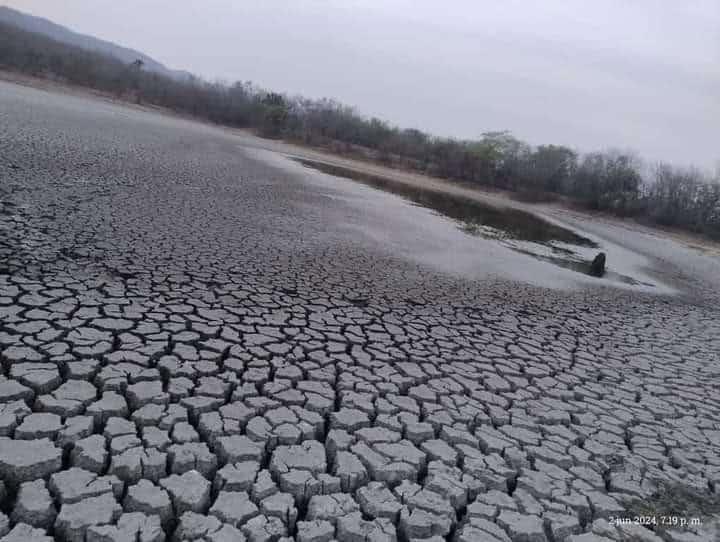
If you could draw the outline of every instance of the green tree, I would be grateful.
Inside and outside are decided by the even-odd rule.
[[[531,153],[531,149],[528,144],[518,139],[507,131],[483,132],[481,144],[487,147],[486,152],[494,158],[495,168],[495,182],[499,187],[507,189],[516,189],[521,180],[523,166]]]
[[[527,184],[534,189],[555,193],[560,193],[564,191],[570,179],[577,169],[577,154],[567,147],[556,145],[540,145],[528,157],[524,174]]]
[[[279,137],[283,132],[288,120],[289,112],[288,105],[284,97],[280,94],[271,92],[266,94],[261,101],[263,109],[262,122],[260,129],[263,136],[270,137]]]

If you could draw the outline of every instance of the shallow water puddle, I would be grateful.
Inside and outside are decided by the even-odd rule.
[[[502,208],[459,196],[421,188],[367,173],[323,162],[294,157],[295,161],[305,166],[333,176],[351,179],[372,187],[400,196],[416,205],[433,210],[458,222],[461,230],[468,234],[495,241],[519,253],[580,273],[588,275],[592,260],[601,247],[598,243],[571,230],[552,223],[529,212],[508,207]],[[654,286],[608,269],[604,278],[633,285]]]

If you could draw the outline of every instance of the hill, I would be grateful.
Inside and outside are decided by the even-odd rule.
[[[173,70],[145,54],[136,50],[118,45],[114,43],[76,32],[43,18],[29,15],[17,10],[4,6],[0,6],[0,21],[14,26],[26,31],[44,35],[56,41],[91,51],[111,56],[126,63],[132,62],[138,59],[142,60],[146,69],[176,79],[186,79],[192,76],[189,72],[178,70]]]

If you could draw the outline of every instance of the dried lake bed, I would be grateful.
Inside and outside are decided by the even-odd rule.
[[[361,175],[281,145],[211,126],[97,100],[0,83],[0,540],[153,541],[170,540],[329,541],[384,540],[543,541],[715,540],[720,512],[720,339],[718,258],[660,234],[550,208],[464,201],[391,183],[374,173]],[[600,250],[608,254],[608,275],[600,280],[579,271]],[[657,525],[636,525],[634,517],[655,517]]]

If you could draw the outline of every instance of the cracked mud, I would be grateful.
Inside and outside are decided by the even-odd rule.
[[[687,273],[679,269],[686,256],[664,255],[663,279],[674,282],[681,294],[665,295],[609,287],[551,288],[489,274],[448,273],[398,252],[377,235],[363,234],[380,227],[396,239],[404,224],[439,220],[403,203],[391,203],[403,212],[371,225],[366,206],[388,197],[377,192],[367,201],[341,183],[331,186],[268,162],[220,129],[107,104],[0,84],[0,541],[137,541],[429,541],[598,542],[631,540],[714,541],[720,474],[720,329],[717,288],[699,263]],[[668,516],[699,509],[699,522],[674,529],[610,522],[651,501],[663,504],[647,513]],[[701,504],[674,510],[667,489],[674,486]],[[428,248],[408,233],[406,253]]]

